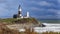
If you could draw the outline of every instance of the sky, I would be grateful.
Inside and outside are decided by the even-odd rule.
[[[30,16],[37,18],[44,19],[60,19],[60,0],[0,0],[0,18],[6,18],[10,17],[8,18],[13,17],[13,14],[17,14],[18,10],[18,6],[21,5],[22,9],[22,14],[25,15],[26,15],[26,12],[29,11],[30,12]]]

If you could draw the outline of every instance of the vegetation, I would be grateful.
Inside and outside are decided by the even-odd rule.
[[[17,18],[17,14],[15,14],[14,13],[13,18]]]
[[[5,19],[0,19],[0,23],[12,24],[12,22],[16,20],[15,18],[7,18]]]
[[[24,19],[19,19],[13,22],[18,23],[32,23],[37,24],[39,22],[34,18],[22,18]]]
[[[35,23],[35,24],[39,22],[34,18],[24,18],[20,19],[12,18],[7,18],[5,19],[0,19],[0,22],[3,23],[11,24],[18,23]]]

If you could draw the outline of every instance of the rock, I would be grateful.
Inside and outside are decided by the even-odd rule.
[[[42,24],[40,24],[39,27],[46,27],[46,25]]]
[[[42,27],[46,27],[46,25],[42,24]]]

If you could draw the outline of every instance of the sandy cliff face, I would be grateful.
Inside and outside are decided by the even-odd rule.
[[[16,29],[27,28],[27,29],[30,28],[37,27],[38,25],[38,27],[42,25],[40,24],[39,24],[37,20],[33,18],[22,18],[24,19],[19,19],[12,22],[15,23],[11,25],[7,25],[8,27],[12,29]]]
[[[33,18],[23,18],[23,19],[4,19],[4,20],[2,20],[3,21],[3,23],[0,23],[0,34],[18,34],[23,32],[19,32],[20,29],[25,29],[26,30],[26,29],[29,29],[34,27],[41,26],[41,24],[37,20]],[[25,31],[26,33],[31,33],[29,30],[27,32]],[[8,24],[12,22],[12,24]],[[8,22],[10,22],[8,23]],[[11,21],[10,21],[11,20]],[[34,32],[33,33],[34,33]],[[25,34],[25,33],[24,33]]]

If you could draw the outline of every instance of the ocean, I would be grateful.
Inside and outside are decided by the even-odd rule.
[[[47,32],[45,31],[52,32],[60,32],[60,24],[56,23],[58,24],[54,23],[56,24],[50,23],[42,23],[47,26],[45,27],[36,27],[34,28],[35,32]]]
[[[43,22],[50,23],[60,23],[60,19],[36,19],[39,21],[43,23]]]
[[[43,23],[42,24],[46,25],[46,27],[37,27],[33,28],[35,29],[35,32],[47,32],[45,31],[51,32],[49,31],[56,32],[60,32],[60,19],[58,23],[58,20],[53,20],[49,19],[51,20],[39,20]],[[50,23],[50,21],[51,21],[51,22]],[[54,22],[55,22],[55,23],[54,24]]]

